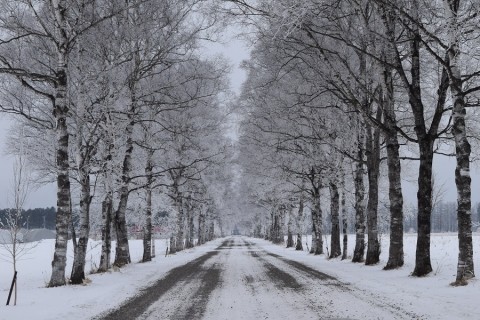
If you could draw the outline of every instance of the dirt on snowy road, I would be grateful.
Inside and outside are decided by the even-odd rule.
[[[203,319],[215,320],[258,319],[419,319],[422,318],[399,307],[385,299],[357,289],[330,276],[303,264],[266,251],[249,239],[242,237],[232,237],[214,250],[184,265],[171,270],[168,274],[153,285],[144,289],[134,298],[128,301],[119,308],[97,319],[111,320],[128,319],[186,319],[190,320]]]

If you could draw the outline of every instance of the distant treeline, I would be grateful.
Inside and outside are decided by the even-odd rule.
[[[33,209],[23,210],[19,224],[24,228],[29,229],[34,229],[43,228],[48,229],[55,230],[55,226],[56,210],[53,206],[49,208],[37,208]],[[7,220],[9,209],[0,209],[0,228],[8,228]]]
[[[431,228],[432,232],[458,232],[457,211],[457,202],[440,202],[435,204],[432,211]],[[404,228],[406,232],[417,232],[417,218],[415,214],[411,214],[406,216],[404,222]],[[473,226],[472,231],[476,231],[480,226],[480,203],[472,205],[472,222]],[[415,208],[410,209],[415,211]]]
[[[440,202],[435,205],[432,211],[432,232],[456,232],[458,227],[457,223],[456,208],[456,202]],[[30,229],[44,228],[52,230],[55,230],[55,224],[56,210],[53,206],[49,208],[39,208],[23,210],[20,224],[23,228]],[[404,228],[406,232],[417,232],[417,225],[416,208],[405,208]],[[472,206],[472,212],[473,232],[480,226],[480,202]],[[9,209],[0,209],[0,228],[6,228],[6,217]],[[352,214],[349,214],[348,232],[353,232],[354,223]],[[329,230],[330,222],[327,215],[325,223],[325,230]],[[158,217],[163,217],[169,214],[162,211]],[[388,224],[385,224],[383,232],[388,233]],[[379,208],[380,215],[383,208]],[[409,215],[407,211],[412,211]],[[309,227],[307,232],[311,232]]]

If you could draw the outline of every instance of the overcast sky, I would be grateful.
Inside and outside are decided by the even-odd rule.
[[[249,51],[243,42],[238,40],[232,40],[228,44],[224,45],[217,44],[209,46],[208,54],[217,54],[221,53],[232,62],[233,70],[231,77],[231,84],[234,91],[238,93],[242,84],[246,77],[245,72],[240,69],[240,65],[243,60],[248,59]],[[8,207],[9,203],[8,198],[12,177],[12,167],[13,163],[12,158],[3,152],[5,144],[5,138],[10,122],[4,116],[0,116],[0,148],[2,151],[0,155],[0,208]],[[444,185],[443,201],[456,201],[456,190],[454,180],[455,157],[449,158],[442,156],[436,156],[434,163],[434,169],[436,182],[437,186]],[[418,162],[402,162],[402,175],[403,179],[402,184],[406,203],[412,204],[416,203],[416,195],[417,189],[416,185]],[[32,192],[27,201],[26,208],[45,207],[56,206],[56,188],[54,184],[50,184]],[[472,172],[472,197],[473,203],[480,201],[480,171],[473,165]]]

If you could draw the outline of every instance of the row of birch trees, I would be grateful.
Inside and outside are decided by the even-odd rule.
[[[87,252],[92,215],[101,216],[102,250],[98,270],[105,271],[111,267],[111,249],[113,232],[116,240],[114,265],[120,267],[131,262],[129,247],[128,215],[137,207],[143,220],[144,246],[143,261],[151,261],[152,231],[152,213],[159,194],[163,194],[176,217],[170,243],[170,253],[193,245],[194,233],[200,244],[212,238],[220,200],[220,187],[212,187],[228,177],[221,162],[229,155],[223,124],[226,113],[223,103],[227,95],[226,64],[219,58],[208,59],[199,54],[200,43],[216,33],[216,17],[203,1],[105,0],[69,1],[0,0],[0,109],[5,113],[14,114],[17,121],[11,133],[10,153],[21,153],[35,172],[37,183],[57,181],[56,241],[49,287],[66,285],[67,241],[71,237],[74,243],[73,267],[69,279],[71,284],[80,284],[85,278],[85,257]],[[72,211],[78,212],[78,229],[73,228]]]
[[[404,263],[403,238],[404,212],[402,186],[402,160],[418,160],[417,225],[417,240],[414,276],[425,276],[431,272],[430,243],[432,208],[434,195],[432,167],[435,153],[456,157],[455,182],[458,196],[457,207],[459,250],[456,284],[463,284],[474,275],[472,238],[470,170],[471,154],[477,141],[479,92],[480,8],[476,1],[462,0],[422,1],[358,0],[322,1],[232,1],[226,11],[240,19],[255,36],[251,59],[244,64],[249,75],[237,105],[243,116],[240,141],[242,151],[240,156],[244,179],[257,187],[244,188],[245,198],[264,215],[271,226],[267,233],[272,240],[280,241],[278,222],[293,214],[303,220],[304,205],[311,207],[313,238],[311,252],[323,254],[322,190],[329,190],[331,237],[330,258],[341,255],[340,230],[346,231],[345,205],[354,206],[356,239],[353,262],[379,263],[379,197],[383,196],[380,177],[387,176],[390,244],[386,269],[400,268]]]

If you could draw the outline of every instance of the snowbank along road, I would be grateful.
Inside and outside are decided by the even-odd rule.
[[[152,286],[144,289],[134,298],[128,301],[119,308],[99,318],[106,320],[131,319],[204,319],[219,320],[234,319],[410,319],[421,319],[421,317],[399,307],[384,298],[361,291],[328,275],[295,261],[290,260],[264,250],[247,238],[233,236],[216,249],[184,265],[171,270],[165,277],[159,280]]]

